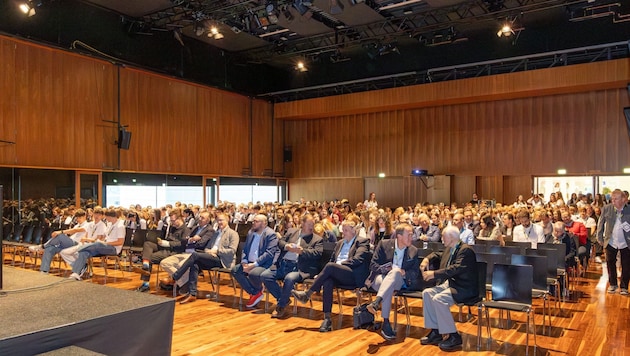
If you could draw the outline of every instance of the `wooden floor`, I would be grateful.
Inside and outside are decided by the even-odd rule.
[[[320,298],[315,295],[314,310],[300,304],[296,314],[285,320],[270,319],[274,301],[272,296],[266,313],[263,301],[256,310],[239,310],[239,299],[224,275],[219,302],[202,298],[191,304],[176,305],[173,335],[172,355],[208,355],[221,353],[227,355],[364,355],[372,354],[387,355],[401,355],[449,354],[441,351],[435,346],[421,346],[418,340],[429,332],[423,328],[422,301],[411,301],[412,314],[410,327],[406,328],[404,313],[399,314],[396,341],[385,341],[378,331],[353,330],[351,312],[356,299],[348,292],[342,315],[333,314],[335,324],[332,332],[321,334],[318,329],[322,319]],[[534,339],[530,333],[529,355],[630,355],[630,314],[628,310],[630,298],[616,294],[606,294],[607,282],[605,265],[593,263],[586,275],[579,280],[570,300],[561,304],[562,311],[552,316],[552,327],[550,335],[542,335],[542,317],[540,308],[536,316],[537,332],[537,346],[535,352],[533,346]],[[515,323],[507,330],[498,328],[499,315],[491,312],[492,338],[490,343],[484,327],[481,351],[477,351],[476,341],[477,327],[476,309],[472,311],[474,315],[471,321],[456,324],[464,339],[463,351],[450,354],[474,352],[481,354],[526,355],[524,316],[513,313],[512,318]],[[134,290],[140,283],[139,273],[109,270],[106,285],[115,288]],[[103,268],[95,268],[95,278],[81,283],[105,283]],[[207,281],[199,280],[199,296],[203,297],[212,290]],[[152,293],[172,299],[172,292],[155,292],[155,271],[151,280]],[[453,306],[452,311],[457,321],[457,308]],[[333,313],[338,310],[335,303]]]

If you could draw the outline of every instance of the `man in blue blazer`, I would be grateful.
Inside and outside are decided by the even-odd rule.
[[[380,241],[376,249],[370,264],[371,273],[366,284],[370,285],[374,290],[378,291],[375,300],[367,306],[369,312],[376,314],[378,310],[382,308],[381,313],[383,320],[381,331],[382,336],[389,341],[397,336],[389,321],[389,316],[391,308],[391,302],[394,292],[402,288],[413,287],[417,282],[419,274],[419,261],[417,255],[417,248],[412,245],[413,229],[409,224],[402,223],[397,225],[395,232],[396,239],[388,239]]]
[[[232,268],[232,274],[244,290],[250,294],[250,298],[245,307],[251,308],[257,305],[263,299],[263,287],[262,280],[260,275],[275,262],[279,255],[278,242],[277,236],[273,229],[267,226],[267,215],[259,214],[254,217],[252,227],[247,236],[242,255],[241,262]]]
[[[343,239],[338,242],[330,261],[326,265],[316,278],[312,286],[306,291],[293,291],[292,293],[301,303],[306,303],[314,292],[320,290],[323,286],[323,304],[324,320],[319,329],[320,332],[332,331],[331,309],[332,311],[333,293],[334,287],[339,285],[355,287],[362,287],[364,284],[369,272],[370,253],[369,250],[369,239],[357,236],[358,230],[355,222],[350,220],[344,220],[342,227]]]

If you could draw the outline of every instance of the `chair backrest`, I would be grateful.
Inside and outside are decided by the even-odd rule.
[[[319,265],[319,269],[318,274],[330,260],[331,258],[334,253],[334,251],[336,244],[337,243],[325,241],[323,243],[323,252],[320,258]]]
[[[520,242],[514,241],[506,241],[505,244],[507,246],[516,246],[520,248],[521,249],[521,253],[524,254],[525,253],[525,249],[530,248],[532,247],[531,242],[524,242],[518,241]]]
[[[236,230],[239,236],[239,240],[241,241],[245,241],[248,233],[249,231],[252,227],[252,223],[248,222],[249,223],[239,223]]]
[[[550,243],[547,243],[543,244],[538,244],[537,247],[539,249],[551,249],[556,250],[555,259],[556,257],[556,267],[564,269],[565,267],[566,248],[566,244],[564,243],[556,244]]]
[[[476,253],[476,260],[479,262],[486,262],[486,274],[485,283],[491,283],[493,274],[494,266],[497,264],[504,264],[508,262],[505,254]]]
[[[495,264],[492,280],[492,300],[497,301],[514,302],[532,305],[533,267],[530,265]]]
[[[445,248],[443,243],[441,242],[428,242],[428,248],[435,252],[445,251],[444,250]]]
[[[547,257],[543,256],[539,256],[517,255],[515,254],[511,256],[511,263],[517,265],[531,265],[533,268],[533,288],[547,290]]]
[[[557,260],[556,258],[557,250],[547,249],[543,249],[539,247],[538,249],[527,249],[527,255],[543,256],[546,257],[547,267],[547,278],[553,278],[557,277]]]
[[[476,253],[485,253],[486,251],[487,245],[485,244],[476,244],[470,246],[475,252]],[[478,241],[480,240],[475,240]]]
[[[147,235],[150,230],[138,229],[136,229],[132,237],[132,241],[131,245],[134,247],[141,247],[143,246],[145,241],[146,241]]]
[[[162,234],[162,230],[147,230],[145,241],[150,241],[156,243],[158,238],[161,238]]]
[[[486,245],[498,246],[500,245],[500,241],[498,240],[490,240],[476,239],[475,241],[475,245]]]
[[[517,246],[488,246],[487,251],[488,253],[499,254],[505,254],[507,259],[506,262],[510,262],[510,256],[514,254],[523,254],[526,252],[523,250],[521,250],[521,248]]]

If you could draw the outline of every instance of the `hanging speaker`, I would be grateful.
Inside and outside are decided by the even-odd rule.
[[[284,150],[283,159],[284,157],[284,162],[291,162],[292,160],[292,149],[290,148],[285,148]]]
[[[127,131],[123,128],[122,127],[119,131],[118,140],[118,148],[126,150],[128,150],[130,146],[131,134],[131,132]]]

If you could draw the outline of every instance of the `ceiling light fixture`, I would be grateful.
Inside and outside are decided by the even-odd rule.
[[[295,71],[296,70],[300,72],[307,72],[308,70],[308,69],[303,61],[298,61],[295,67]]]
[[[380,11],[388,10],[404,6],[406,6],[421,2],[423,0],[406,0],[408,1],[403,1],[386,5],[379,8],[377,9]]]
[[[212,26],[209,31],[207,35],[208,37],[213,38],[216,40],[219,40],[224,38],[224,35],[219,31],[218,27],[214,26]]]
[[[508,37],[516,33],[514,31],[512,28],[511,24],[507,23],[505,23],[497,33],[497,36],[500,37]]]
[[[35,7],[32,2],[28,1],[29,2],[24,2],[20,4],[19,5],[19,9],[25,14],[29,17],[34,16],[36,13]]]

